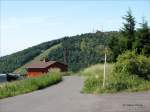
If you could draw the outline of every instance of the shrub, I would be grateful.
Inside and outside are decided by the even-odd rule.
[[[62,78],[59,71],[55,70],[52,71],[44,75],[34,78],[28,78],[23,80],[7,83],[1,85],[0,88],[0,99],[3,98],[17,95],[26,93],[36,90],[41,89],[46,87],[57,83],[61,81],[62,79]]]
[[[140,77],[145,79],[150,80],[150,58],[148,58],[145,56],[136,54],[134,51],[127,51],[121,55],[117,58],[117,61],[114,67],[113,72],[114,73],[121,73],[133,75],[136,75]]]
[[[140,76],[139,74],[132,74],[137,72],[133,72],[131,68],[133,67],[134,69],[134,63],[131,64],[127,55],[128,54],[129,55],[136,58],[138,63],[148,59],[148,58],[145,57],[141,55],[135,55],[134,52],[130,52],[128,51],[126,55],[119,56],[118,61],[114,66],[113,64],[113,66],[109,64],[109,73],[107,73],[106,78],[106,82],[105,87],[102,86],[103,82],[103,65],[95,65],[83,70],[84,71],[80,71],[81,76],[85,76],[84,86],[83,87],[82,92],[87,93],[102,93],[124,91],[139,91],[150,90],[150,82],[149,80],[145,80],[145,78]],[[144,66],[143,68],[146,68],[148,69],[147,66],[145,67],[143,64],[136,64],[138,65],[135,65],[139,67],[138,70],[144,74],[148,76],[148,71],[144,70],[146,69],[140,70],[141,69],[139,66]],[[142,72],[145,71],[147,72]]]
[[[120,91],[124,90],[133,91],[146,90],[150,89],[150,81],[149,83],[150,77],[150,62],[149,58],[146,57],[142,55],[138,55],[133,51],[127,51],[121,55],[117,58],[117,62],[115,64],[112,72],[110,76],[109,75],[108,84],[106,87],[107,90]],[[148,86],[145,86],[146,85]]]
[[[142,79],[141,79],[135,75],[136,76],[132,75],[134,76],[128,74],[120,73],[114,73],[116,74],[112,74],[109,76],[108,85],[107,84],[106,89],[111,89],[109,90],[113,89],[115,91],[120,91],[124,90],[131,89],[140,85],[140,84],[146,82]]]

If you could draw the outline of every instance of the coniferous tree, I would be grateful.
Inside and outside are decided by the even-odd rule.
[[[145,55],[150,55],[150,29],[148,25],[147,21],[145,21],[144,17],[142,23],[140,23],[141,26],[142,27],[137,30],[137,35],[136,40],[134,44],[134,47],[138,53],[141,53]]]
[[[121,30],[122,35],[127,39],[127,44],[126,42],[127,46],[126,44],[126,49],[131,50],[132,49],[132,45],[135,39],[135,18],[133,17],[131,9],[130,8],[127,12],[127,15],[126,15],[122,18],[127,22],[123,23],[123,28]]]

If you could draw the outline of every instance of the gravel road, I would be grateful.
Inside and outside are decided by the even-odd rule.
[[[127,93],[107,94],[94,95],[88,94],[81,94],[80,92],[83,85],[83,79],[77,76],[65,76],[62,82],[56,85],[49,87],[45,89],[26,94],[8,98],[0,100],[0,112],[150,112],[150,92]]]

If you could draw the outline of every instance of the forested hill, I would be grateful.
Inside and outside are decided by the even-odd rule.
[[[47,52],[46,57],[50,59],[48,60],[54,60],[62,62],[64,62],[64,55],[69,67],[69,70],[77,71],[78,70],[86,67],[103,61],[103,57],[104,51],[103,53],[104,48],[104,44],[108,45],[107,44],[108,39],[113,36],[118,35],[119,33],[114,31],[112,32],[102,32],[98,31],[95,33],[88,33],[74,36],[70,37],[66,37],[59,39],[43,43],[40,44],[26,49],[22,51],[17,52],[13,54],[2,57],[0,57],[0,73],[6,73],[13,72],[13,71],[27,63],[43,53],[48,49],[59,44],[59,46],[58,47]]]

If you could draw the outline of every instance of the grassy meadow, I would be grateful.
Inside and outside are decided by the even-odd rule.
[[[27,78],[23,80],[14,81],[14,82],[5,83],[0,85],[0,99],[8,97],[15,96],[21,94],[27,93],[37,90],[42,89],[46,87],[50,86],[57,83],[61,81],[62,79],[61,73],[57,70],[53,70],[49,72],[50,73],[45,74],[42,76],[41,76],[34,78]]]

